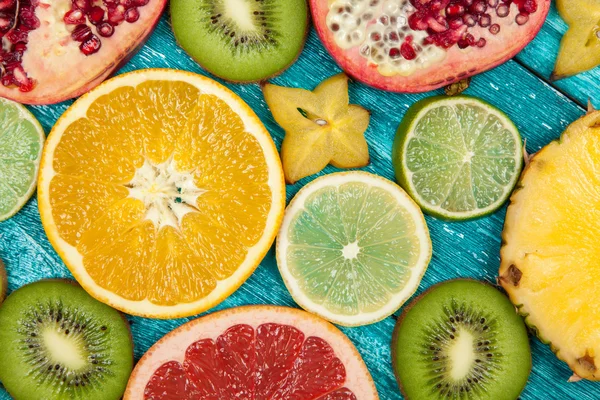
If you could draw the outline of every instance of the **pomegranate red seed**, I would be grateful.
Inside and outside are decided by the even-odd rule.
[[[138,7],[147,5],[148,4],[150,0],[134,0],[134,5],[138,6]]]
[[[104,20],[105,13],[104,9],[98,6],[93,6],[87,14],[89,20],[92,24],[96,25],[100,23]]]
[[[5,33],[9,31],[12,27],[14,22],[14,17],[8,14],[4,13],[0,13],[0,32]]]
[[[91,8],[92,4],[91,0],[72,0],[72,3],[74,7],[80,9],[84,11],[88,11]]]
[[[34,81],[28,78],[22,66],[20,65],[13,69],[14,83],[18,86],[21,91],[26,92],[32,90],[34,85]]]
[[[85,23],[85,17],[84,12],[78,9],[73,9],[71,10],[70,10],[66,13],[65,14],[63,18],[64,22],[69,25],[76,25]]]
[[[477,47],[481,48],[485,47],[485,46],[487,42],[485,38],[480,38],[477,42]]]
[[[134,7],[129,9],[125,12],[125,20],[130,23],[134,23],[135,22],[139,19],[140,15],[138,9]]]
[[[488,0],[488,6],[494,8],[497,6],[499,1],[497,0]]]
[[[515,21],[516,21],[518,25],[523,25],[528,22],[529,18],[529,15],[527,14],[521,13],[516,16]]]
[[[11,74],[4,74],[4,76],[2,76],[1,81],[2,85],[6,86],[6,87],[10,86],[14,84],[14,76]]]
[[[389,55],[392,59],[396,59],[400,57],[401,54],[400,49],[396,48],[391,48],[389,51]]]
[[[469,27],[472,27],[476,25],[476,20],[472,15],[468,14],[462,17],[465,24]]]
[[[509,7],[506,5],[505,4],[498,6],[498,8],[496,10],[497,15],[502,18],[507,17],[510,12]]]
[[[86,40],[80,45],[80,49],[83,54],[87,56],[97,53],[101,46],[101,42],[99,38],[95,35],[91,35],[91,37]]]
[[[460,39],[457,43],[457,44],[460,49],[464,49],[470,46],[467,40],[465,39]]]
[[[469,7],[470,12],[474,14],[480,14],[485,12],[487,8],[486,4],[483,0],[479,0],[475,2]]]
[[[416,53],[414,49],[411,44],[407,41],[401,45],[400,52],[403,57],[408,60],[412,60],[416,58]]]
[[[97,30],[99,35],[103,37],[108,37],[112,36],[114,32],[114,28],[111,24],[107,22],[103,22],[97,26]]]
[[[124,6],[120,5],[117,6],[113,8],[108,8],[108,21],[113,25],[117,25],[125,19],[125,10]]]
[[[13,45],[11,51],[21,53],[21,54],[25,52],[27,48],[27,45],[24,43],[18,43]]]
[[[483,14],[482,16],[481,14],[479,21],[479,25],[482,27],[486,27],[490,26],[491,22],[491,16],[488,14]]]
[[[22,24],[27,28],[31,30],[37,29],[40,25],[40,21],[35,15],[35,11],[31,8],[21,8],[19,12],[19,19]]]
[[[494,35],[498,34],[500,31],[500,25],[496,24],[494,24],[490,26],[489,31]]]
[[[399,36],[397,32],[393,31],[389,33],[389,40],[392,42],[398,42],[399,40]]]
[[[0,10],[4,10],[12,7],[14,4],[16,0],[0,0]]]
[[[471,46],[472,46],[476,45],[476,41],[473,35],[469,33],[469,34],[466,35],[465,38],[469,44]]]
[[[89,38],[91,37],[92,33],[91,29],[86,25],[82,24],[75,27],[71,34],[72,39],[79,42],[83,42]]]
[[[461,18],[456,18],[454,19],[453,19],[448,22],[449,24],[450,29],[457,29],[464,24]]]
[[[465,7],[460,4],[450,4],[446,9],[446,14],[448,17],[452,17],[461,16],[465,13]]]
[[[17,28],[10,31],[6,36],[8,40],[12,43],[27,43],[28,41],[28,36],[29,32],[27,30],[23,30],[19,27],[17,27]]]
[[[424,17],[418,15],[418,13],[416,13],[411,15],[408,19],[409,27],[414,30],[425,30],[428,28],[428,24],[425,19]]]

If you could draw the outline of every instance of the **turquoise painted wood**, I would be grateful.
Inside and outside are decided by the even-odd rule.
[[[515,122],[526,140],[528,152],[534,152],[558,136],[568,124],[584,113],[583,103],[588,97],[600,92],[599,80],[600,70],[551,85],[546,79],[552,68],[559,38],[565,27],[554,10],[538,38],[514,60],[475,78],[466,93],[481,97],[505,111]],[[505,213],[503,209],[487,218],[464,223],[450,223],[427,217],[434,248],[432,261],[419,289],[419,293],[435,283],[452,278],[467,277],[494,282],[499,264],[500,235]],[[0,257],[7,266],[10,292],[27,283],[50,277],[70,277],[69,272],[49,243],[41,226],[36,200],[32,199],[21,212],[11,219],[0,224]],[[431,94],[410,95],[386,93],[355,83],[350,88],[352,101],[372,110],[372,121],[367,133],[372,163],[364,169],[392,179],[393,174],[390,156],[395,129],[408,107],[417,100]],[[557,360],[548,347],[532,338],[533,368],[529,383],[521,398],[525,400],[570,399],[587,400],[600,399],[600,384],[585,382],[567,384],[570,371],[565,364]],[[401,399],[391,368],[389,344],[396,317],[392,316],[374,325],[343,330],[356,345],[366,362],[376,382],[381,399]],[[215,309],[221,309],[247,304],[274,304],[295,306],[279,275],[272,250],[257,270],[241,288]],[[151,67],[168,67],[204,73],[175,43],[167,19],[163,19],[147,44],[120,72]],[[323,79],[338,72],[338,68],[322,46],[313,30],[309,36],[307,46],[296,64],[273,82],[283,85],[312,88]],[[137,359],[162,336],[189,319],[161,321],[130,317]],[[271,133],[277,145],[281,144],[284,132],[275,123],[265,103],[258,85],[227,85],[253,107]],[[71,101],[52,106],[30,107],[48,132]],[[287,189],[288,200],[304,185],[314,178],[308,178]],[[0,400],[11,398],[0,387]],[[329,167],[322,174],[333,172],[335,168]]]

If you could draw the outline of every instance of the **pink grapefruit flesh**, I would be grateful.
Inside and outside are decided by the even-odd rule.
[[[346,336],[331,324],[303,311],[286,307],[266,306],[246,306],[213,313],[186,324],[170,333],[153,346],[139,362],[131,377],[124,400],[256,399],[289,400],[376,400],[378,396],[372,378],[356,349]]]

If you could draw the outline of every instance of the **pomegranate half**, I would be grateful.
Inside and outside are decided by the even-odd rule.
[[[398,92],[424,92],[441,87],[492,68],[513,57],[532,40],[541,28],[549,11],[551,0],[310,0],[314,24],[323,43],[341,67],[354,78],[376,88]]]
[[[0,36],[2,43],[0,50],[0,96],[27,104],[51,104],[79,96],[99,84],[132,55],[144,42],[158,21],[167,1],[163,0],[0,0]]]

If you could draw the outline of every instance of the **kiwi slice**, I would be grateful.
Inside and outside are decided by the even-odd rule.
[[[13,292],[0,307],[0,380],[15,400],[79,400],[119,400],[123,394],[133,366],[133,346],[128,324],[120,313],[90,297],[83,289],[70,281],[60,280],[48,280],[29,284]]]
[[[408,400],[468,399],[487,400],[516,400],[525,386],[531,369],[531,353],[526,328],[522,319],[517,313],[508,298],[490,285],[471,280],[452,280],[434,286],[416,299],[406,308],[397,323],[392,340],[392,351],[393,367],[401,389]]]
[[[5,298],[8,284],[7,281],[7,277],[4,265],[2,261],[0,259],[0,304],[3,304],[2,303]]]
[[[172,27],[176,38],[181,47],[204,68],[213,74],[229,81],[238,82],[250,82],[264,80],[281,72],[294,62],[304,46],[308,27],[308,7],[305,0],[171,0]]]

